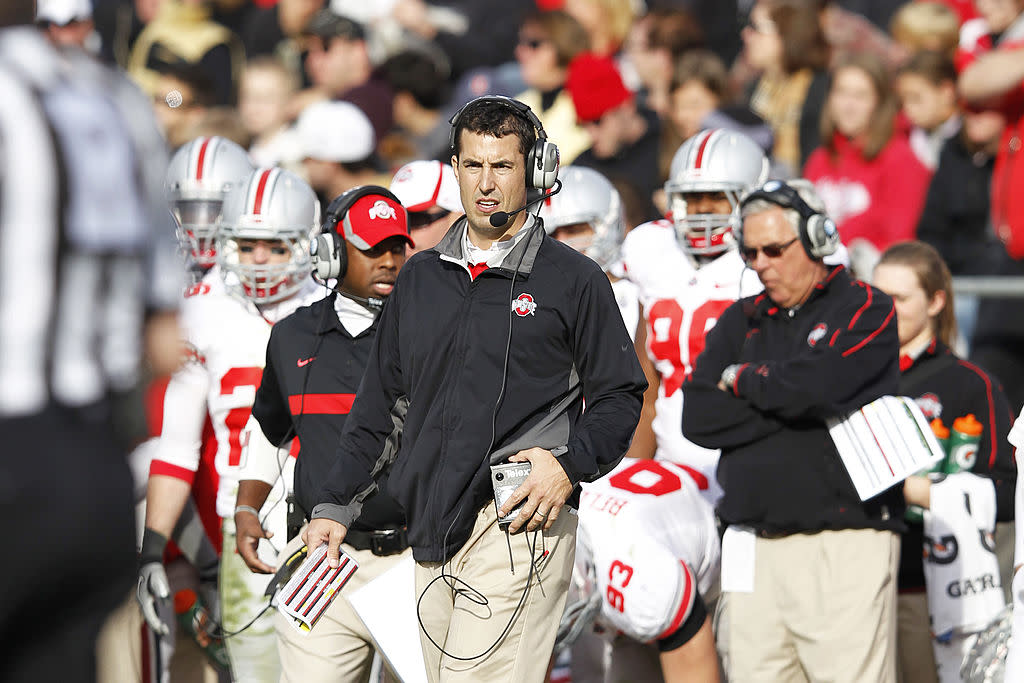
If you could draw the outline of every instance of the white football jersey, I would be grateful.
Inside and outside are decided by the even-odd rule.
[[[574,579],[586,596],[596,589],[603,597],[599,623],[644,643],[664,638],[675,632],[691,614],[697,591],[709,598],[716,592],[720,563],[720,545],[713,509],[698,490],[697,479],[683,467],[665,461],[624,458],[612,472],[596,481],[582,485]]]
[[[628,277],[637,284],[646,326],[648,354],[661,378],[653,425],[657,443],[657,458],[691,466],[708,480],[704,495],[713,504],[722,496],[715,474],[719,451],[701,447],[684,438],[681,427],[683,404],[682,384],[692,371],[694,363],[704,347],[705,336],[725,309],[739,298],[760,292],[763,288],[755,272],[746,268],[736,250],[731,250],[697,268],[678,244],[672,223],[666,219],[642,224],[626,235],[622,251]]]
[[[310,279],[297,294],[283,301],[257,309],[255,305],[229,294],[222,283],[219,273],[214,269],[188,290],[181,311],[181,322],[187,345],[187,360],[169,381],[164,400],[163,426],[154,460],[160,462],[154,469],[162,473],[173,473],[175,468],[194,473],[199,463],[202,428],[207,412],[213,425],[217,443],[215,463],[220,480],[217,499],[217,513],[224,518],[232,519],[237,491],[238,472],[243,450],[242,435],[250,416],[256,390],[261,381],[271,326],[297,309],[323,297],[327,290]]]

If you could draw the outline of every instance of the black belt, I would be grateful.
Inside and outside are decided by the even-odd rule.
[[[384,556],[402,553],[409,545],[405,527],[392,529],[367,531],[352,529],[348,530],[344,542],[359,550],[369,550],[375,555]]]

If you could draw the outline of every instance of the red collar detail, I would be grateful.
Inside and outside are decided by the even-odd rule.
[[[488,269],[489,267],[486,262],[475,264],[469,264],[468,268],[471,276],[471,280],[475,280],[478,275]]]

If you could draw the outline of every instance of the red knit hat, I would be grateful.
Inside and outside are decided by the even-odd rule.
[[[626,87],[615,63],[611,58],[590,53],[581,53],[570,63],[565,87],[571,95],[576,110],[578,122],[583,123],[597,121],[603,114],[629,100],[633,94]]]

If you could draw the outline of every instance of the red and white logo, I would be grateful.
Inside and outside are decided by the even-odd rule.
[[[930,420],[941,417],[943,407],[940,399],[936,394],[929,392],[914,399],[923,415]]]
[[[396,214],[394,208],[384,200],[382,199],[377,201],[369,208],[368,215],[371,220],[379,218],[386,220],[391,220],[395,218]]]
[[[523,317],[527,315],[535,315],[537,306],[531,294],[523,293],[518,298],[513,301],[512,306],[513,310],[518,316]]]
[[[827,334],[828,328],[825,323],[818,323],[810,332],[807,338],[807,342],[810,347],[813,347]]]

